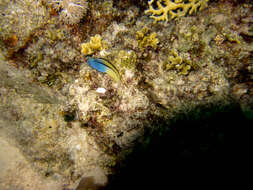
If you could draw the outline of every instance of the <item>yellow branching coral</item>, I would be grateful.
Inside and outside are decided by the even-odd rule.
[[[176,50],[172,49],[174,50],[171,50],[171,56],[169,56],[169,63],[166,63],[165,68],[166,66],[166,70],[176,70],[182,75],[188,75],[191,69],[197,70],[199,67],[200,66],[196,63],[194,63],[190,60],[182,57],[178,54]]]
[[[82,43],[81,46],[81,52],[85,55],[90,55],[98,51],[100,51],[104,49],[106,49],[106,45],[105,42],[102,41],[102,37],[98,34],[93,37],[92,36],[90,42],[86,43]]]
[[[148,1],[149,7],[150,8],[144,12],[152,15],[149,17],[154,18],[155,22],[160,21],[167,21],[169,20],[168,15],[169,13],[171,19],[184,16],[188,13],[191,14],[197,11],[197,9],[201,10],[207,6],[207,4],[208,0],[150,0]],[[157,7],[157,9],[155,8],[153,7]]]
[[[137,31],[136,36],[136,38],[138,42],[138,47],[142,50],[143,50],[148,47],[153,47],[151,48],[156,49],[159,42],[159,40],[157,38],[157,34],[155,32],[151,33],[150,34],[150,29],[146,27],[143,27],[141,31]]]

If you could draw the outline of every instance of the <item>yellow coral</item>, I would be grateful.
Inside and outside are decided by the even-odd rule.
[[[177,17],[181,17],[186,15],[187,13],[191,14],[197,11],[197,9],[201,10],[207,6],[207,4],[208,0],[173,0],[175,1],[169,0],[150,0],[148,1],[149,7],[150,8],[144,12],[151,15],[150,17],[154,19],[156,21],[154,22],[161,21],[168,21],[168,14],[170,15],[170,19],[173,19]],[[156,5],[154,7],[154,5],[156,1]],[[157,9],[153,8],[156,7],[157,7]]]
[[[100,51],[104,49],[106,49],[106,45],[105,42],[102,41],[102,37],[98,34],[93,37],[92,36],[90,42],[81,44],[81,49],[82,47],[81,52],[85,55],[90,55],[96,52],[96,51]]]
[[[184,58],[179,55],[175,49],[171,50],[171,56],[169,56],[169,62],[171,63],[166,63],[165,68],[166,66],[166,70],[176,70],[182,75],[188,75],[191,70],[193,69],[197,70],[199,67],[200,66],[196,63],[193,63],[191,60],[187,59]]]
[[[148,47],[153,47],[151,48],[156,49],[159,42],[159,41],[156,36],[157,36],[157,34],[153,32],[154,33],[149,34],[151,30],[146,27],[144,27],[141,31],[137,31],[136,36],[137,42],[138,40],[138,45],[141,50],[143,50]]]

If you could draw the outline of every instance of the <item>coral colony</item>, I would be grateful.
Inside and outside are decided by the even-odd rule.
[[[160,21],[169,21],[168,14],[170,15],[170,19],[173,19],[177,17],[181,17],[186,15],[187,13],[191,14],[197,11],[198,7],[201,10],[206,7],[207,7],[207,4],[208,0],[190,0],[186,2],[187,1],[181,0],[177,0],[173,1],[169,0],[156,0],[158,1],[152,0],[150,0],[148,1],[149,9],[144,12],[148,14],[149,14],[150,12],[151,16],[149,16],[155,20],[155,22]],[[158,8],[154,8],[153,4],[155,4],[155,1]]]

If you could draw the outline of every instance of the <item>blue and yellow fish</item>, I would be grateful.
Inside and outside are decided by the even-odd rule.
[[[104,59],[100,58],[96,58],[88,57],[88,58],[87,62],[89,66],[98,71],[103,73],[107,73],[111,78],[117,82],[121,81],[120,80],[120,75],[116,67],[108,61]]]

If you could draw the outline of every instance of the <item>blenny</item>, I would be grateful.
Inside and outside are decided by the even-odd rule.
[[[120,80],[120,75],[116,67],[108,61],[104,59],[100,58],[96,58],[88,57],[88,58],[87,62],[90,67],[98,71],[103,73],[107,73],[111,78],[117,82],[121,81]]]

